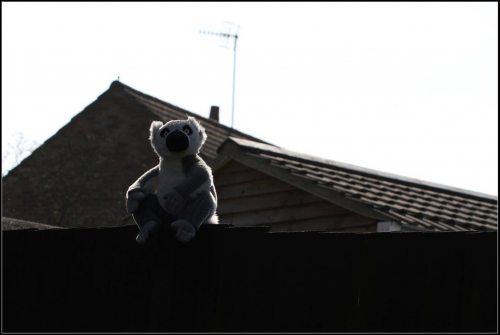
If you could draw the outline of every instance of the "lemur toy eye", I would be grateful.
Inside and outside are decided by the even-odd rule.
[[[182,130],[182,131],[188,135],[191,135],[193,131],[192,130],[190,126],[187,125],[183,127]]]
[[[171,131],[167,128],[165,128],[161,130],[160,135],[162,137],[164,137]]]

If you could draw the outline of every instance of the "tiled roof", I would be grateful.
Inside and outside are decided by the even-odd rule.
[[[459,231],[474,230],[478,231],[497,230],[497,197],[426,182],[332,161],[297,153],[277,147],[231,137],[220,149],[221,156],[218,165],[230,157],[288,182],[305,188],[309,191],[340,205],[345,205],[382,219],[394,221],[406,226],[437,231]]]
[[[114,81],[111,86],[122,90],[127,94],[138,102],[146,107],[154,114],[163,121],[168,121],[174,119],[184,119],[188,116],[194,116],[203,126],[207,133],[207,139],[203,147],[202,152],[206,158],[212,159],[216,157],[218,148],[229,136],[248,139],[254,141],[265,143],[267,143],[252,136],[248,135],[237,130],[226,126],[212,119],[203,117],[171,104],[160,100],[156,98],[138,91],[117,81]]]
[[[2,178],[3,194],[3,210],[2,215],[19,219],[67,227],[79,227],[120,226],[134,223],[125,210],[125,194],[127,187],[146,171],[158,163],[158,158],[152,149],[148,139],[150,123],[154,120],[167,121],[171,119],[186,118],[186,114],[197,118],[207,130],[208,138],[200,154],[209,161],[215,157],[217,148],[229,135],[259,141],[253,137],[227,127],[214,121],[192,113],[147,95],[119,82],[114,81],[108,89],[17,166]]]

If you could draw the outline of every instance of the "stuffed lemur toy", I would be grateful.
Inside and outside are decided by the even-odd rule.
[[[174,231],[178,241],[187,242],[195,236],[198,229],[203,223],[218,223],[216,212],[217,200],[211,169],[198,154],[207,137],[204,128],[191,116],[185,120],[172,120],[164,124],[159,121],[152,121],[150,129],[150,139],[152,147],[159,157],[159,164],[145,173],[129,187],[126,196],[126,205],[128,213],[132,214],[140,230],[136,240],[141,244],[146,242],[153,231],[161,224],[169,224]]]

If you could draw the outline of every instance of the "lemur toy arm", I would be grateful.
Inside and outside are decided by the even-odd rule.
[[[153,191],[149,189],[151,184],[150,182],[153,178],[158,177],[159,173],[159,165],[157,165],[146,172],[133,183],[128,189],[127,194],[131,192],[138,191],[143,191],[151,192]]]
[[[128,213],[131,214],[138,210],[140,201],[145,198],[146,193],[153,193],[152,181],[156,178],[158,178],[159,172],[159,165],[154,167],[145,173],[134,182],[128,189],[126,193],[126,208]]]

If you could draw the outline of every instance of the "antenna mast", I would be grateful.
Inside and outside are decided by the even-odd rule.
[[[226,39],[230,39],[228,38],[234,39],[233,48],[233,71],[232,94],[232,111],[231,124],[231,128],[234,128],[234,118],[235,96],[235,83],[236,53],[237,43],[239,27],[238,25],[235,34],[221,32],[217,32],[201,30],[200,29],[200,33],[204,34],[217,36]]]

